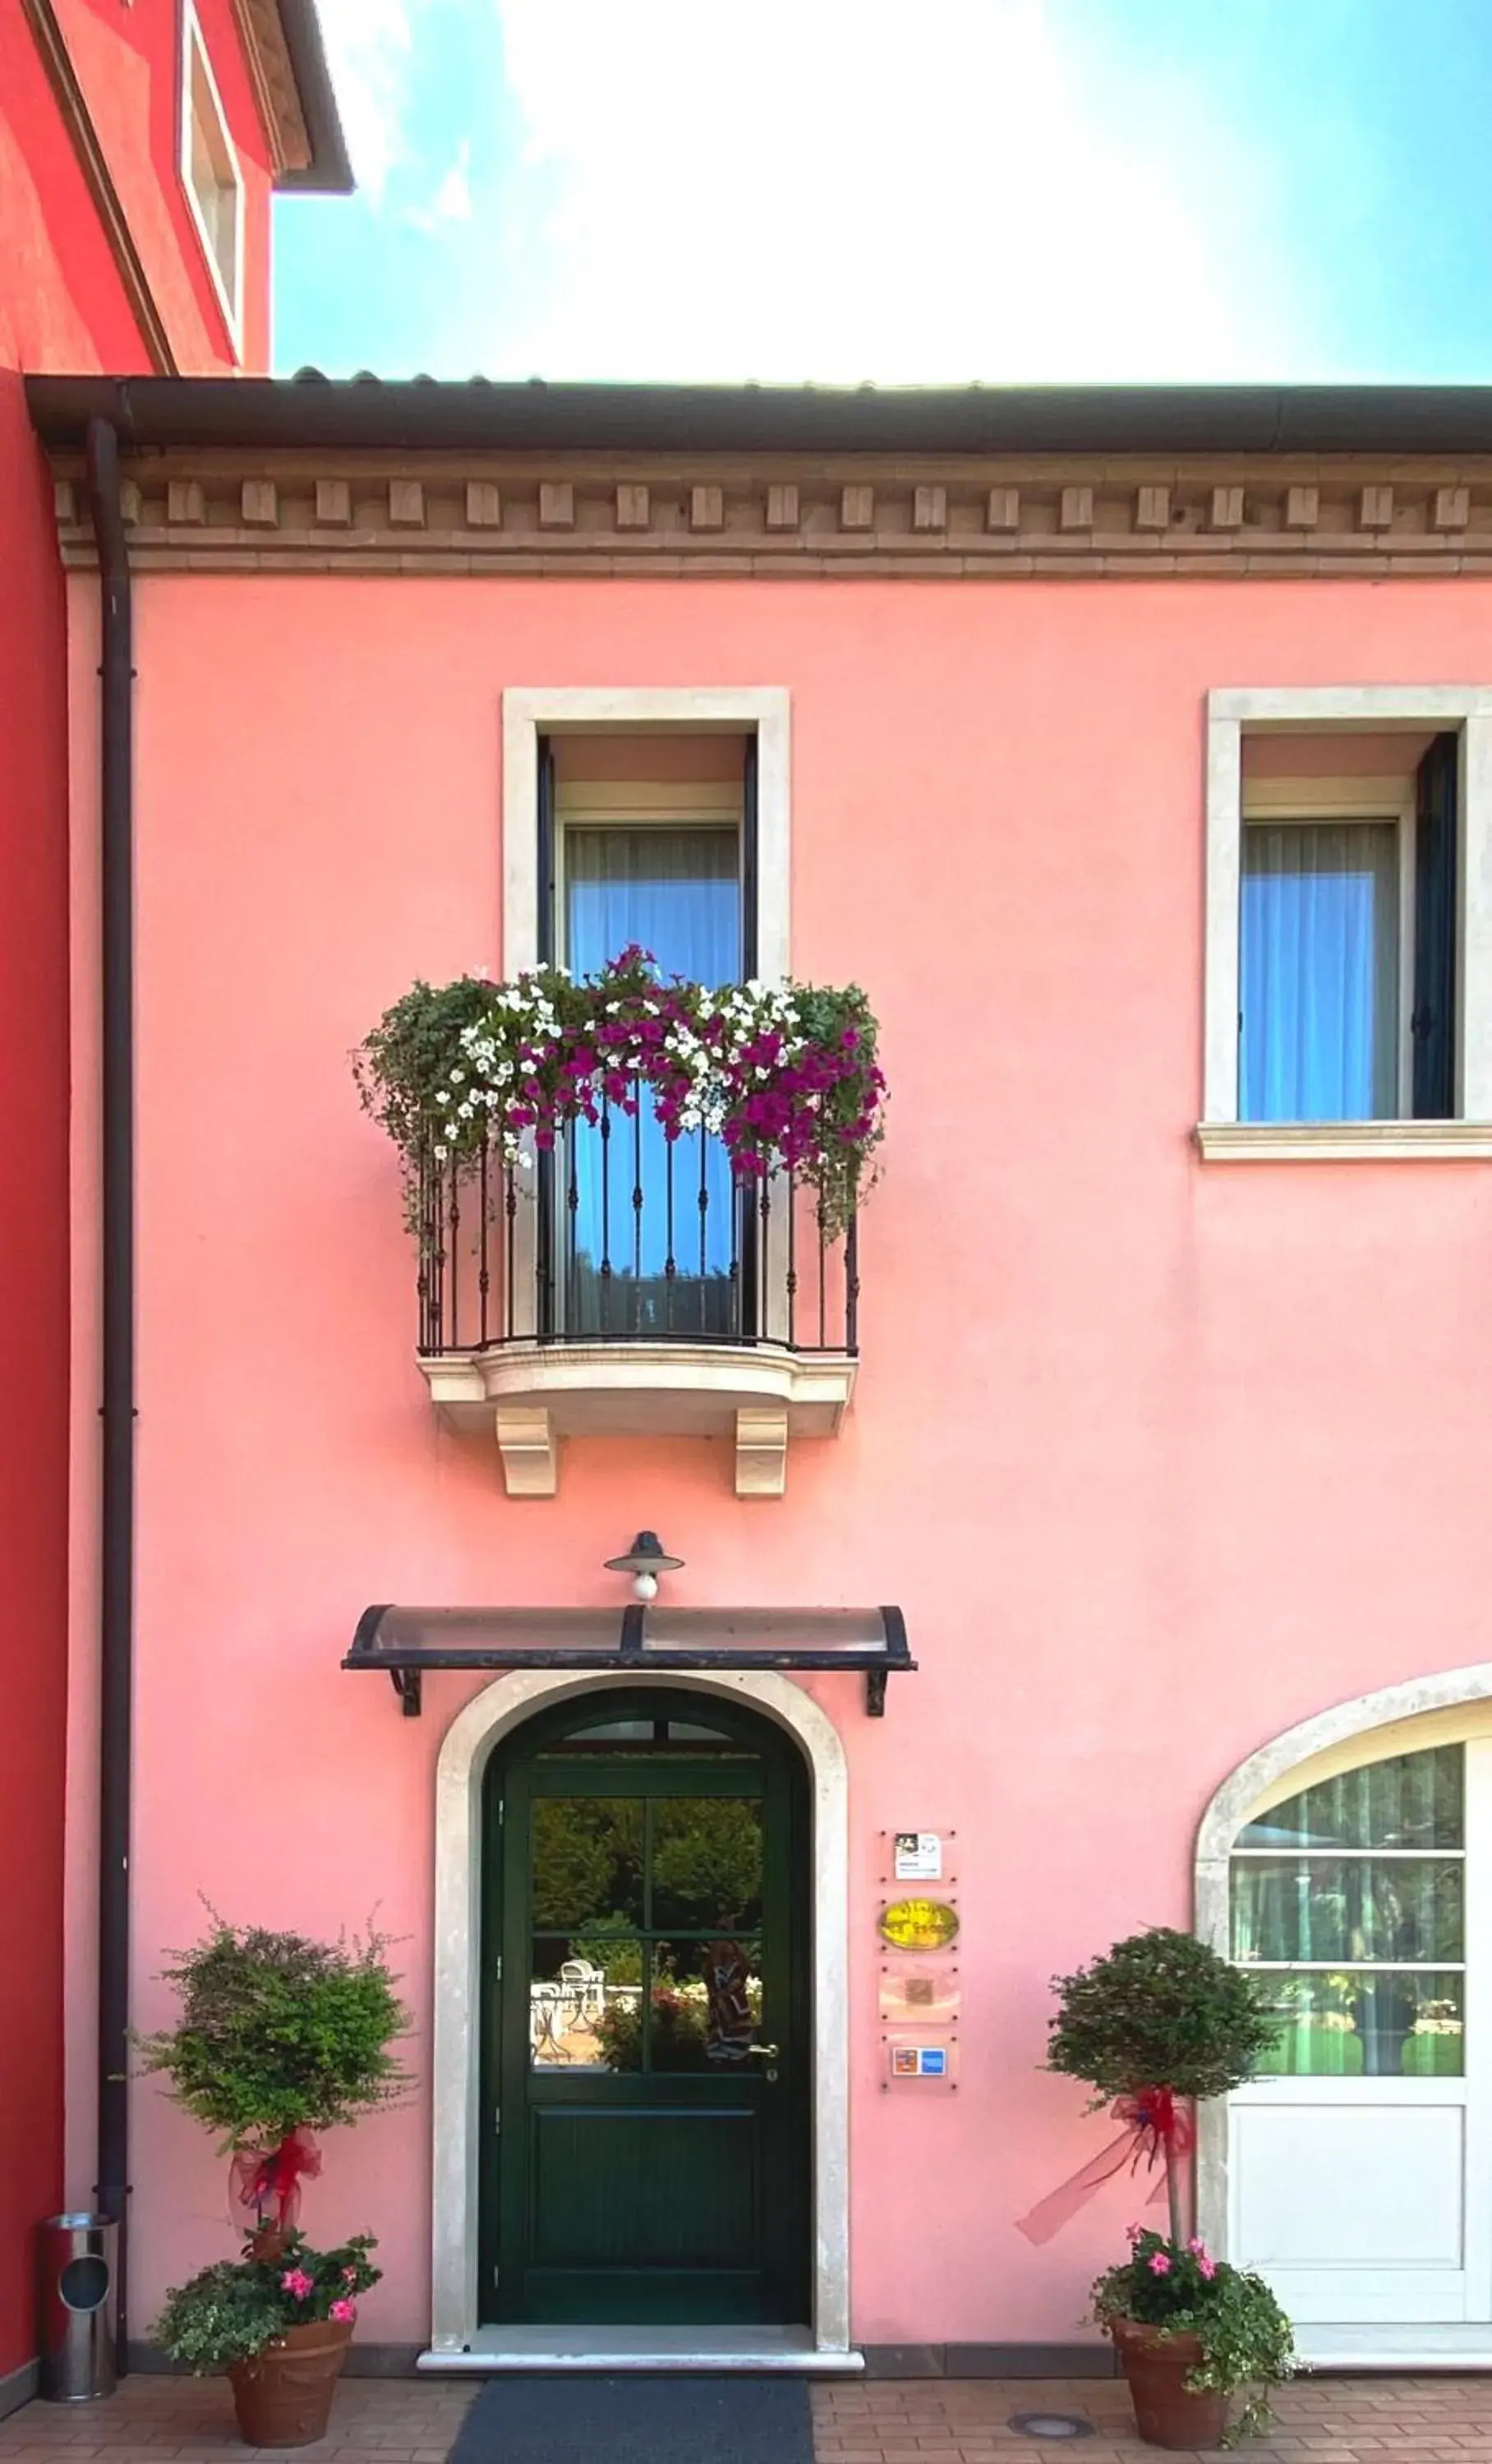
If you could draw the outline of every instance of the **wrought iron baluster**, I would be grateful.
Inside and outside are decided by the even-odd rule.
[[[490,1136],[484,1134],[479,1156],[479,1347],[485,1350],[489,1342],[489,1303],[490,1282],[489,1252],[490,1231],[489,1167]]]
[[[758,1209],[760,1231],[754,1266],[755,1292],[751,1330],[757,1341],[769,1339],[770,1330],[768,1320],[768,1265],[770,1253],[771,1186],[769,1171],[764,1170],[761,1180]],[[738,1320],[738,1330],[743,1322]]]
[[[858,1269],[857,1215],[851,1213],[845,1234],[846,1308],[846,1349],[852,1355],[858,1354],[858,1302],[860,1287]]]
[[[429,1353],[434,1350],[431,1310],[431,1247],[430,1216],[432,1159],[428,1145],[422,1143],[419,1151],[416,1205],[418,1340],[421,1352]]]
[[[642,1243],[643,1222],[642,1153],[642,1106],[641,1082],[635,1078],[632,1089],[633,1112],[633,1159],[634,1178],[632,1194],[633,1219],[633,1287],[629,1301],[630,1331],[639,1332],[642,1302]]]
[[[827,1247],[825,1204],[821,1194],[816,1208],[818,1265],[818,1350],[826,1349]]]
[[[578,1152],[581,1125],[576,1120],[567,1133],[567,1183],[566,1198],[567,1219],[566,1275],[566,1327],[572,1333],[586,1331],[581,1306],[578,1228],[579,1198],[578,1176]]]
[[[460,1163],[454,1154],[451,1159],[449,1199],[450,1313],[451,1344],[453,1349],[459,1348],[459,1295],[461,1277],[461,1255],[459,1245],[459,1227],[460,1221],[459,1192]]]
[[[507,1337],[511,1341],[515,1334],[515,1274],[517,1195],[513,1166],[504,1159],[503,1176],[505,1228],[505,1317]]]
[[[707,1134],[702,1127],[699,1133],[700,1148],[700,1184],[698,1200],[700,1227],[699,1251],[699,1310],[700,1331],[701,1335],[706,1331],[707,1287],[706,1283],[707,1258],[707,1226],[709,1199],[707,1181]]]
[[[430,1273],[433,1315],[434,1350],[441,1353],[446,1349],[445,1335],[444,1283],[445,1253],[443,1244],[444,1195],[443,1166],[437,1154],[433,1181],[431,1232],[432,1238]]]
[[[675,1139],[669,1138],[665,1146],[665,1178],[666,1253],[664,1268],[665,1293],[665,1331],[673,1332],[673,1310],[677,1269],[674,1249],[674,1168]]]
[[[795,1349],[795,1309],[797,1286],[795,1226],[795,1172],[790,1167],[787,1177],[787,1263],[785,1284],[787,1306],[787,1341],[790,1349]]]
[[[602,1143],[601,1198],[602,1224],[602,1252],[599,1269],[600,1288],[600,1331],[604,1335],[610,1331],[610,1302],[612,1272],[610,1250],[610,1173],[612,1130],[610,1098],[603,1096],[600,1131]]]

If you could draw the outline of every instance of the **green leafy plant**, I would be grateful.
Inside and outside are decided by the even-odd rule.
[[[1264,2426],[1269,2414],[1268,2389],[1292,2375],[1296,2363],[1291,2324],[1262,2277],[1212,2257],[1196,2236],[1184,2243],[1139,2227],[1130,2227],[1130,2257],[1107,2270],[1095,2283],[1090,2297],[1094,2321],[1106,2328],[1123,2320],[1150,2327],[1162,2341],[1194,2335],[1201,2348],[1199,2361],[1186,2373],[1185,2386],[1195,2393],[1211,2388],[1229,2395],[1246,2387],[1253,2391],[1224,2436],[1229,2447]]]
[[[167,2078],[175,2099],[234,2151],[295,2132],[331,2127],[397,2100],[409,2078],[389,2048],[410,2024],[385,1959],[388,1939],[372,1931],[366,1940],[326,1945],[257,1927],[234,1928],[216,1917],[207,1938],[163,1972],[182,1997],[177,2026],[142,2040],[143,2068]]]
[[[506,985],[469,976],[436,988],[419,981],[386,1013],[353,1057],[362,1099],[400,1150],[410,1226],[425,1243],[440,1237],[426,1221],[429,1174],[471,1175],[490,1146],[510,1171],[524,1159],[527,1140],[539,1153],[553,1149],[567,1126],[600,1120],[604,1109],[635,1113],[644,1090],[667,1139],[703,1130],[723,1138],[737,1181],[755,1182],[776,1169],[793,1170],[816,1192],[825,1230],[836,1237],[852,1216],[881,1130],[885,1083],[877,1061],[878,1025],[861,988],[753,982],[714,989],[660,975],[650,954],[634,944],[593,976],[578,979],[559,965],[525,972]]]
[[[1047,2068],[1084,2080],[1094,2089],[1094,2105],[1163,2093],[1166,2100],[1219,2097],[1246,2081],[1277,2041],[1280,2018],[1264,1980],[1246,1973],[1191,1935],[1159,1925],[1123,1939],[1088,1967],[1053,1980],[1059,2006],[1050,2025]],[[1171,2232],[1179,2239],[1182,2226],[1178,2152],[1173,2138],[1162,2132]]]
[[[328,2320],[352,2324],[359,2297],[380,2279],[381,2272],[368,2258],[376,2244],[371,2234],[358,2234],[331,2251],[316,2252],[296,2233],[286,2237],[283,2254],[270,2262],[255,2256],[250,2243],[239,2261],[217,2261],[167,2294],[154,2334],[172,2359],[198,2376],[255,2360],[286,2328]]]

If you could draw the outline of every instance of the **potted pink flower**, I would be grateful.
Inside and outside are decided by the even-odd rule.
[[[380,2271],[370,2263],[373,2237],[363,2233],[327,2252],[315,2251],[299,2233],[290,2232],[281,2254],[271,2259],[256,2255],[252,2235],[239,2261],[218,2261],[168,2293],[155,2332],[170,2358],[199,2375],[225,2371],[231,2383],[240,2434],[251,2447],[284,2448],[306,2444],[325,2435],[337,2381],[345,2365],[361,2295],[379,2280]]]

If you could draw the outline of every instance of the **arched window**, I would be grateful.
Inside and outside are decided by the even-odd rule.
[[[1276,1980],[1280,2025],[1275,2057],[1262,2067],[1273,2074],[1384,2077],[1460,2077],[1464,2071],[1465,1898],[1465,1748],[1454,1743],[1390,1757],[1316,1782],[1255,1816],[1236,1840],[1231,1866],[1231,1948],[1235,1960]]]

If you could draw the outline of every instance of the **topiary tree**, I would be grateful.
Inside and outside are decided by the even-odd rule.
[[[1052,1981],[1059,2007],[1050,2025],[1047,2068],[1087,2081],[1098,2103],[1141,2101],[1142,2115],[1136,2122],[1164,2149],[1172,2237],[1182,2237],[1180,2153],[1169,2123],[1171,2100],[1214,2098],[1246,2082],[1278,2036],[1279,2021],[1264,1982],[1236,1966],[1191,1934],[1159,1925],[1125,1938],[1085,1968]],[[1146,2097],[1165,2101],[1144,2107]]]
[[[398,2098],[409,2078],[390,2048],[410,2024],[385,1959],[387,1939],[373,1932],[364,1941],[324,1946],[296,1934],[232,1926],[215,1916],[209,1935],[163,1973],[180,1995],[183,2009],[176,2026],[141,2040],[144,2069],[167,2078],[174,2100],[221,2137],[224,2152],[252,2151],[260,2161],[246,2173],[245,2203],[260,2209],[276,2196],[283,2226],[294,2199],[297,2174],[319,2169],[305,2135],[347,2123]]]

